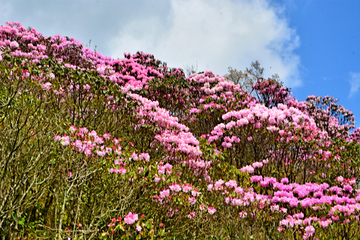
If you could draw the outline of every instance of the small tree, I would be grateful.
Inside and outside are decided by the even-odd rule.
[[[240,85],[241,88],[245,91],[252,93],[253,90],[252,85],[256,83],[258,79],[263,78],[263,76],[264,68],[259,67],[261,64],[256,60],[256,61],[251,63],[251,68],[246,68],[246,70],[244,71],[238,70],[234,68],[230,67],[228,69],[228,73],[224,77],[228,80]],[[276,75],[272,75],[271,79],[277,82],[283,86],[283,82],[281,82],[279,77],[278,74],[274,74]]]

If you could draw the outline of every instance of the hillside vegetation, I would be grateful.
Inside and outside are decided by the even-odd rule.
[[[26,29],[18,23],[8,23],[0,28],[0,235],[10,239],[255,239],[353,239],[359,236],[360,193],[357,189],[360,157],[360,129],[354,129],[354,116],[333,98],[311,96],[304,102],[294,99],[289,89],[276,80],[259,78],[252,86],[251,94],[223,77],[210,71],[194,74],[186,78],[182,69],[171,69],[151,55],[140,52],[133,55],[125,54],[123,59],[111,59],[91,50],[75,39],[58,35],[45,37],[34,29]]]

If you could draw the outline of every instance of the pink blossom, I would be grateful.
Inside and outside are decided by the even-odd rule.
[[[336,179],[337,181],[342,182],[343,182],[344,178],[342,176],[338,176]]]
[[[215,189],[218,190],[222,190],[223,188],[222,183],[223,185],[224,181],[220,179],[221,180],[218,180],[215,184]]]
[[[245,218],[247,216],[247,212],[245,211],[243,211],[239,213],[240,218]]]
[[[261,162],[255,162],[252,164],[253,168],[259,168],[263,167],[263,163]]]
[[[188,200],[191,205],[194,205],[196,202],[197,201],[195,197],[189,197]]]
[[[89,148],[88,148],[84,150],[84,152],[86,156],[91,156],[92,154],[92,150]]]
[[[85,127],[81,128],[79,128],[79,131],[83,134],[87,134],[88,133],[88,129]]]
[[[61,136],[57,135],[54,137],[54,141],[61,141],[62,140]]]
[[[66,146],[70,144],[70,137],[69,137],[65,135],[61,138],[61,144],[64,146]]]
[[[14,41],[13,41],[10,43],[10,47],[13,48],[18,48],[19,46],[18,42]]]
[[[105,133],[103,136],[104,139],[109,140],[111,137],[112,136],[108,133]]]
[[[106,154],[105,150],[99,151],[97,149],[96,153],[98,156],[103,157],[106,155]]]
[[[53,85],[49,82],[46,82],[46,83],[42,85],[42,89],[48,91],[46,90],[50,90],[52,86]]]
[[[139,155],[139,159],[142,160],[143,159],[147,162],[151,161],[150,160],[150,155],[147,153],[142,153]],[[171,167],[172,169],[172,166]]]
[[[208,207],[207,211],[208,209],[208,214],[209,212],[212,216],[216,211],[216,209],[212,207]]]
[[[181,191],[181,185],[175,183],[175,184],[170,185],[169,187],[172,191],[176,191],[177,192]]]
[[[262,176],[258,176],[256,175],[254,176],[253,176],[249,179],[253,182],[258,182],[262,181],[263,177]]]
[[[138,156],[135,152],[131,154],[132,159],[135,161],[139,160],[138,159]]]
[[[91,88],[89,84],[85,84],[83,87],[83,89],[87,91],[91,89],[89,88]]]
[[[192,187],[191,185],[187,184],[183,186],[183,192],[187,193],[187,192],[191,191]]]
[[[289,182],[288,178],[282,178],[281,181],[281,183],[286,184],[290,183]]]
[[[169,196],[170,192],[170,190],[168,189],[163,189],[165,190],[161,191],[159,196],[161,197],[159,198],[165,198]]]
[[[186,216],[190,219],[192,218],[195,217],[196,213],[197,212],[191,212]]]
[[[202,193],[200,192],[196,189],[193,189],[195,190],[191,191],[192,196],[194,196],[195,197],[200,195]]]
[[[244,192],[243,188],[239,187],[236,187],[235,190],[236,193],[239,194],[243,194]]]
[[[90,137],[94,137],[97,136],[96,130],[95,132],[94,130],[90,132],[89,135]]]
[[[343,187],[344,191],[352,192],[353,190],[354,189],[350,186],[352,185],[347,184]]]
[[[127,171],[124,167],[119,167],[119,169],[115,169],[116,174],[117,173],[121,173],[119,174],[125,175]]]
[[[131,224],[135,223],[138,219],[138,214],[137,214],[130,212],[129,214],[124,217],[124,220],[126,224]]]
[[[162,179],[157,176],[155,176],[154,181],[156,182],[158,182]]]
[[[235,180],[231,180],[225,183],[225,185],[229,188],[236,188],[237,186],[237,182]]]
[[[72,125],[71,127],[70,125],[70,129],[71,133],[73,133],[78,129],[76,127]]]
[[[242,167],[240,170],[241,172],[245,172],[252,173],[254,172],[254,168],[251,166],[244,166],[246,167]]]
[[[315,228],[314,227],[310,225],[311,226],[307,226],[305,229],[305,233],[309,236],[313,236],[313,235],[315,232]]]
[[[103,144],[104,142],[102,137],[95,136],[94,138],[96,138],[94,140],[96,144]]]

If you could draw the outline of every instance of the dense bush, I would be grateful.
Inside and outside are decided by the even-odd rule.
[[[182,69],[171,69],[151,55],[140,52],[133,55],[125,54],[123,59],[112,59],[90,50],[74,39],[60,36],[45,37],[34,29],[26,29],[18,23],[8,23],[0,28],[0,234],[8,238],[81,239],[284,239],[351,239],[359,235],[360,193],[357,189],[357,180],[359,173],[360,129],[354,129],[354,116],[332,98],[309,96],[305,103],[293,98],[289,89],[272,79],[259,79],[252,87],[252,94],[242,90],[239,86],[209,71],[185,77]]]

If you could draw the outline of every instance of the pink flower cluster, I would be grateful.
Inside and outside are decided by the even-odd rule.
[[[129,225],[136,223],[134,222],[138,221],[138,214],[130,212],[129,213],[129,214],[124,217],[124,222],[127,224],[131,224]]]
[[[89,132],[87,128],[80,128],[78,129],[74,126],[70,126],[70,130],[74,139],[72,141],[70,136],[65,135],[61,137],[57,134],[54,138],[55,141],[59,141],[64,146],[70,145],[75,147],[75,150],[85,154],[87,156],[93,156],[95,152],[97,156],[103,157],[108,154],[108,155],[114,153],[118,155],[121,154],[121,146],[118,139],[114,138],[110,141],[112,142],[111,147],[107,147],[104,145],[104,138],[109,144],[111,136],[107,133],[103,135],[103,137],[98,136],[96,132],[94,131]]]

